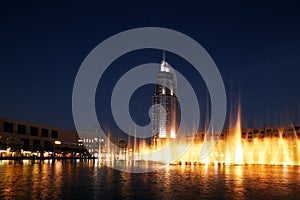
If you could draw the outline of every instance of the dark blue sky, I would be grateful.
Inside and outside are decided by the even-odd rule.
[[[74,129],[72,114],[72,89],[76,74],[83,60],[92,49],[108,37],[128,29],[147,26],[157,26],[173,29],[188,35],[200,43],[209,53],[217,65],[223,78],[227,92],[229,104],[236,104],[238,94],[240,95],[243,121],[244,126],[282,125],[291,121],[296,124],[300,124],[300,14],[300,5],[294,1],[276,1],[249,1],[233,2],[223,1],[199,2],[195,3],[185,2],[179,4],[172,2],[151,1],[147,2],[137,1],[122,1],[109,4],[88,2],[58,1],[18,1],[0,5],[0,23],[1,27],[0,38],[0,64],[1,68],[0,91],[0,116],[51,125],[67,129]],[[161,54],[157,51],[138,52],[136,57],[130,56],[121,60],[125,66],[147,62],[160,62]],[[144,90],[140,90],[140,94],[136,94],[137,106],[143,107],[141,95]],[[170,63],[175,66],[181,62],[170,54]],[[101,115],[106,115],[102,108],[98,104],[97,111]],[[145,87],[144,92],[151,96],[151,87]],[[111,88],[111,81],[104,81],[104,87]],[[145,108],[151,103],[151,98]],[[198,94],[206,93],[202,91]]]

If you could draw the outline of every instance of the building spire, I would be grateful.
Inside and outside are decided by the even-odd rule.
[[[163,62],[165,62],[165,50],[163,50]]]

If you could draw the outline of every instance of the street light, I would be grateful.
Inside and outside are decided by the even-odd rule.
[[[55,141],[54,144],[59,145],[61,144],[61,141]]]
[[[60,145],[61,143],[61,141],[57,140],[55,141],[54,142],[54,147],[53,152],[54,150],[53,154],[55,159],[55,157],[56,152],[55,154],[56,147],[55,149],[56,145]]]

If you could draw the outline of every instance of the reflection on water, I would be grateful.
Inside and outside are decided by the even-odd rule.
[[[97,165],[92,161],[83,162],[67,160],[68,161],[0,161],[0,199],[297,199],[300,195],[300,167],[292,166],[246,165],[245,166],[207,165],[185,166],[170,166],[162,170],[141,174],[133,174],[117,171],[102,165]]]

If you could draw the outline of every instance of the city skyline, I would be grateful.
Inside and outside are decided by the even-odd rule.
[[[0,181],[0,199],[194,199],[297,199],[300,195],[300,73],[300,2],[292,0],[210,1],[82,1],[42,1],[30,0],[26,1],[4,1],[0,7],[0,64],[1,68],[0,89]]]
[[[285,125],[291,122],[296,125],[300,124],[300,106],[298,102],[300,95],[298,80],[300,75],[299,67],[299,37],[300,33],[299,16],[296,3],[286,4],[278,2],[260,2],[228,4],[222,3],[218,5],[204,3],[200,6],[172,4],[171,8],[161,12],[161,8],[169,5],[153,1],[146,3],[138,3],[133,6],[128,4],[117,8],[110,4],[99,4],[95,6],[75,2],[71,7],[68,3],[35,3],[31,4],[21,3],[17,6],[7,3],[1,15],[1,23],[3,28],[1,40],[1,65],[2,75],[0,90],[2,94],[0,110],[0,116],[39,123],[74,130],[71,105],[72,88],[77,71],[86,55],[98,44],[112,35],[130,28],[148,26],[158,26],[170,28],[183,32],[198,41],[209,53],[219,68],[225,84],[228,100],[228,121],[231,104],[237,104],[237,96],[240,95],[242,118],[243,125],[252,127],[277,126]],[[117,78],[132,67],[147,62],[160,62],[162,52],[149,50],[132,52],[123,56],[112,64],[103,80],[105,88],[100,88],[108,97]],[[135,113],[139,110],[146,111],[151,105],[151,100],[144,100],[152,96],[152,86],[145,86],[136,92],[132,110],[132,116],[139,124],[143,124],[149,120],[147,112],[143,114]],[[206,99],[207,94],[202,88],[201,77],[193,75],[189,63],[175,55],[168,53],[168,57],[172,64],[189,77],[193,81],[200,85],[197,91],[202,98]],[[100,120],[104,117],[103,123],[111,123],[111,117],[108,109],[110,100],[103,107],[96,105]],[[181,11],[180,16],[173,11]],[[96,100],[104,97],[96,96]]]

